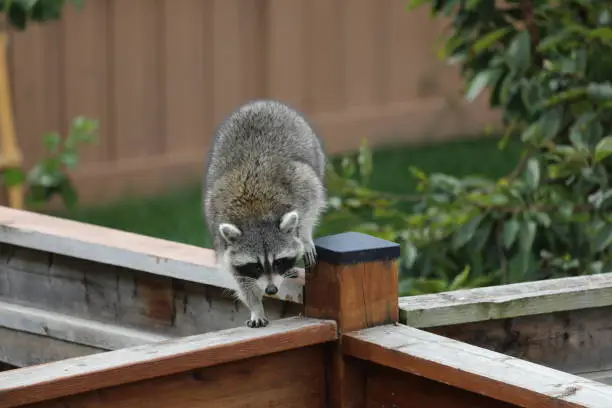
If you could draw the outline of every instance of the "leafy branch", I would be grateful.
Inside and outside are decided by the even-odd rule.
[[[98,129],[98,121],[79,116],[74,119],[68,135],[64,138],[57,132],[47,133],[43,139],[46,150],[45,157],[26,172],[16,167],[4,169],[2,173],[2,181],[5,186],[26,184],[26,201],[30,206],[39,207],[59,195],[66,207],[70,209],[74,208],[78,201],[78,194],[68,175],[69,171],[74,169],[78,164],[78,151],[81,145],[96,142],[96,133]]]

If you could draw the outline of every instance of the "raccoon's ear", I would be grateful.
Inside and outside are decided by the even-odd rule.
[[[237,238],[243,234],[240,229],[233,224],[227,223],[223,223],[219,225],[219,232],[223,238],[227,243],[234,243]]]
[[[293,210],[284,214],[281,219],[279,227],[282,232],[287,233],[291,232],[297,228],[299,220],[299,216],[297,211]]]

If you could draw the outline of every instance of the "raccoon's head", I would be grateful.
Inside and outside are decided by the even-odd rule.
[[[299,215],[296,210],[285,213],[280,219],[238,226],[232,223],[221,223],[218,228],[219,234],[226,244],[226,248],[223,255],[224,263],[231,268],[234,274],[243,286],[250,287],[257,287],[269,295],[273,295],[277,293],[284,279],[291,276],[292,270],[298,260],[303,256],[304,247],[298,236]]]

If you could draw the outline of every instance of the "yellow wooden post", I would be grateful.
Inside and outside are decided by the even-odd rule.
[[[22,155],[16,140],[12,106],[10,85],[8,77],[7,50],[8,40],[8,36],[6,32],[0,32],[0,136],[0,169],[4,169],[12,167],[21,167],[22,163]],[[7,187],[9,206],[20,209],[24,206],[24,200],[23,185],[19,185]]]

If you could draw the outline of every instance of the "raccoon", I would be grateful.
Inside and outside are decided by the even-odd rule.
[[[295,265],[302,259],[307,270],[313,266],[316,256],[313,234],[326,203],[325,175],[326,159],[321,140],[303,116],[295,110],[282,102],[270,100],[255,100],[240,106],[223,121],[215,133],[207,163],[203,189],[204,218],[211,234],[218,262],[223,270],[232,274],[237,283],[236,295],[251,311],[250,319],[246,323],[250,328],[263,327],[269,324],[262,304],[263,294],[275,295],[285,278],[291,278],[303,270]]]

